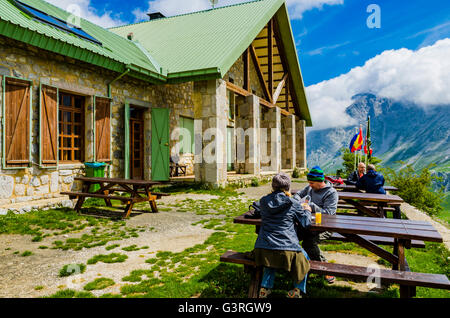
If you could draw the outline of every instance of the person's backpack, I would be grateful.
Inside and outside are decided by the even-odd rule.
[[[257,219],[261,218],[261,214],[260,203],[259,201],[255,201],[249,207],[249,209],[244,215],[245,218]]]
[[[333,184],[340,184],[340,185],[344,184],[344,182],[342,178],[341,177],[329,176],[325,176],[325,179],[332,183]]]

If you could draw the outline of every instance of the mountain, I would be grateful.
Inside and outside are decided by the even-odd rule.
[[[367,116],[371,117],[371,135],[373,155],[383,160],[383,166],[398,167],[399,160],[412,164],[417,170],[431,163],[438,165],[433,169],[446,179],[443,184],[447,185],[450,178],[450,105],[444,105],[426,109],[417,105],[380,97],[367,93],[352,96],[353,103],[347,107],[346,113],[357,122],[354,126],[307,131],[307,158],[309,167],[319,164],[326,173],[333,174],[341,167],[342,163],[340,149],[348,146],[352,137],[356,132],[357,126],[362,123],[364,136]]]

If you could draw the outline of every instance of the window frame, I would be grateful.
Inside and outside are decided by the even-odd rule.
[[[192,120],[192,132],[190,150],[192,151],[185,151],[184,147],[185,143],[184,138],[181,142],[181,138],[180,139],[181,146],[179,151],[180,155],[185,154],[195,154],[195,126],[194,122],[195,122],[194,118],[189,117],[185,116],[179,116],[180,120],[180,128],[185,128],[184,121],[185,119]],[[184,136],[181,134],[180,134],[180,137]]]
[[[86,113],[85,115],[86,96],[75,94],[71,92],[63,91],[59,90],[58,97],[58,163],[63,164],[77,164],[85,162],[85,130],[86,124],[85,119]],[[70,122],[63,122],[64,112],[71,112],[71,120],[70,124],[71,128],[71,135],[67,135],[63,134],[64,130],[64,126]],[[65,106],[63,103],[63,96],[65,95],[71,97],[71,106]],[[75,108],[75,98],[80,98],[83,100],[81,108]],[[63,151],[70,151],[71,160],[64,160]],[[68,147],[64,147],[64,138],[71,138],[71,145]],[[79,136],[81,146],[75,147],[75,140],[74,136]],[[80,126],[80,135],[74,135],[75,126]],[[80,122],[75,122],[75,113],[80,113]],[[80,159],[75,159],[75,151],[80,150]],[[62,116],[59,115],[61,111]]]

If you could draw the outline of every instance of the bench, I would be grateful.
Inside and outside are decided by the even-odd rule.
[[[379,273],[380,283],[384,285],[395,284],[399,284],[403,286],[408,286],[411,292],[407,295],[414,295],[416,286],[450,290],[450,282],[446,275],[440,274],[417,273],[415,272],[379,269]],[[346,278],[356,281],[365,281],[374,275],[374,270],[369,268],[358,266],[331,263],[316,261],[310,261],[310,273],[321,275],[329,275]],[[260,268],[257,267],[254,261],[245,257],[245,254],[233,251],[227,251],[220,257],[220,261],[223,262],[244,265],[245,271],[251,274],[251,280],[248,297],[250,298],[258,298],[259,289],[262,277]]]
[[[363,238],[375,244],[388,245],[394,246],[394,238],[390,237],[373,236],[369,235],[361,235]],[[342,241],[348,241],[345,237],[335,232],[331,234],[333,235],[327,240]],[[412,240],[411,243],[411,247],[418,248],[425,248],[425,244],[424,241],[418,240]]]
[[[119,196],[114,196],[103,194],[88,193],[74,192],[60,192],[60,194],[64,195],[68,195],[71,200],[80,197],[90,197],[107,199],[114,200],[118,200],[124,202],[129,202],[131,201],[138,202],[135,200],[139,198],[136,198],[127,197]]]

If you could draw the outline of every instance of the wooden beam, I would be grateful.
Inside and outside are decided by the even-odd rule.
[[[289,110],[289,101],[290,103],[289,96],[289,81],[286,81],[285,86],[285,107],[288,112]]]
[[[234,84],[227,81],[226,84],[228,89],[232,91],[237,94],[245,97],[250,95],[252,94],[248,91]]]
[[[285,85],[288,76],[287,72],[283,77],[281,81],[279,83],[273,95],[273,104],[276,104],[279,96],[280,96],[281,93],[283,88]]]
[[[244,53],[243,60],[244,58],[244,89],[248,91],[250,91],[250,55],[249,48],[247,48]]]
[[[272,101],[274,100],[274,96],[273,95],[274,91],[273,74],[273,19],[271,19],[268,24],[268,34],[267,38],[268,42],[268,54],[267,52],[268,58],[268,88]]]
[[[277,44],[277,47],[281,57],[281,61],[283,65],[283,67],[286,72],[286,73],[290,73],[287,63],[284,62],[287,61],[286,56],[285,49],[281,40],[279,28],[278,24],[275,20],[274,26],[273,24],[274,29],[273,33]],[[289,86],[291,90],[291,96],[293,100],[292,102],[294,107],[295,113],[296,114],[298,118],[302,119],[302,117],[300,113],[300,106],[296,96],[295,92],[292,91],[293,85],[291,76],[290,75],[288,79],[289,83]]]
[[[261,68],[258,57],[254,48],[252,44],[250,47],[250,52],[252,56],[255,66],[260,82],[264,90],[264,92],[266,96],[266,99],[267,97],[271,103],[272,101],[272,97],[270,93],[269,95],[269,90],[266,82],[265,81]]]
[[[227,81],[226,84],[228,89],[239,95],[244,96],[244,97],[252,95],[252,93],[234,84]],[[262,105],[269,108],[279,107],[260,97],[259,100],[261,105]],[[280,109],[281,113],[282,114],[288,116],[293,114],[289,112],[282,109]]]

